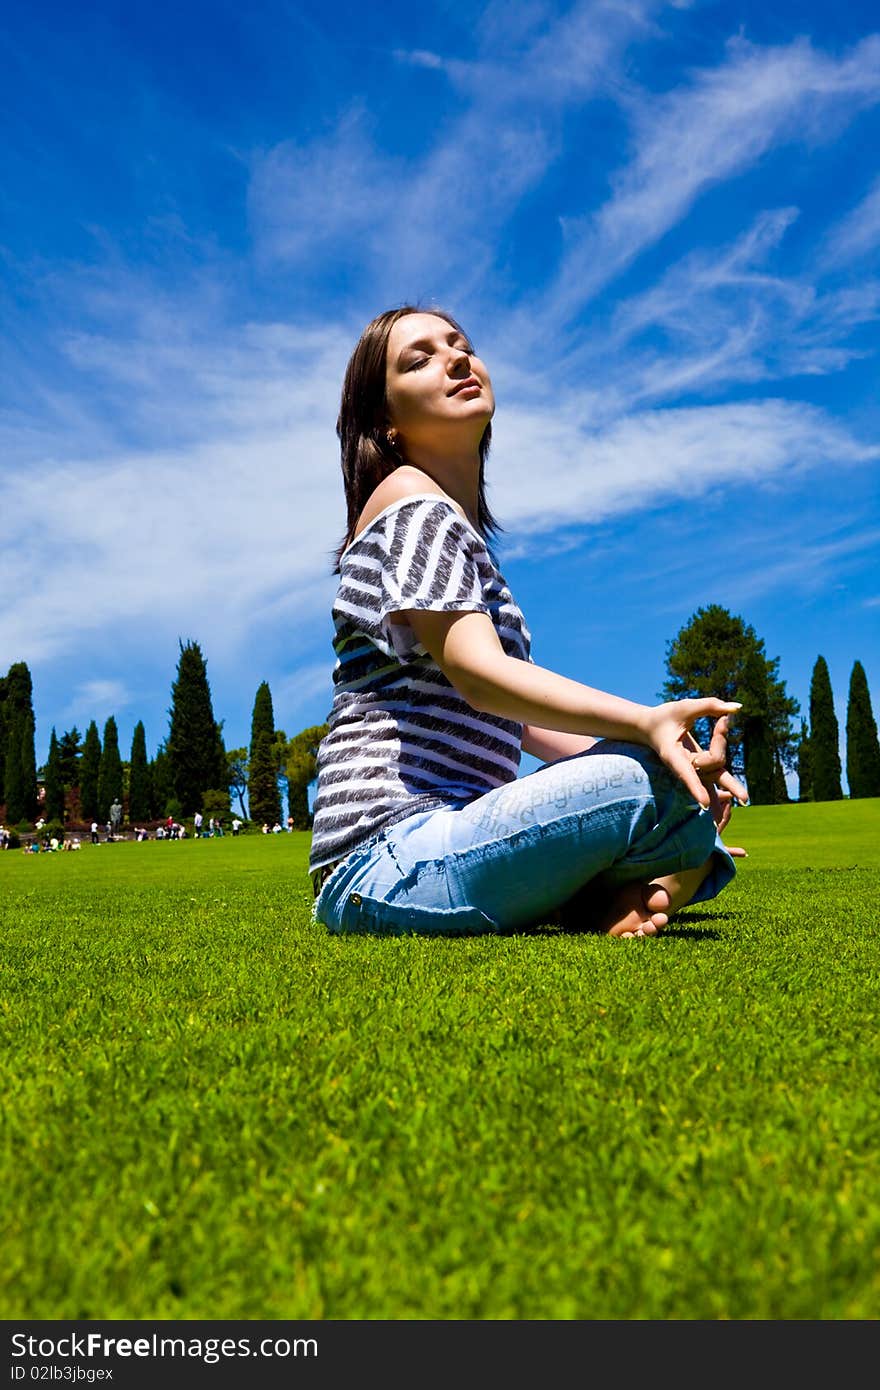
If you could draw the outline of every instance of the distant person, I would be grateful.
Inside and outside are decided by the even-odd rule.
[[[746,801],[746,789],[725,770],[728,719],[741,705],[711,697],[645,706],[588,686],[531,662],[529,629],[495,559],[484,475],[495,399],[489,374],[460,325],[444,312],[405,307],[383,313],[366,327],[347,366],[338,420],[347,520],[336,568],[334,699],[327,733],[320,745],[310,864],[316,894],[315,917],[334,932],[379,930],[441,932],[513,930],[550,920],[576,902],[576,924],[617,937],[654,936],[683,905],[716,896],[734,875],[733,859],[720,839],[734,797]],[[698,719],[716,719],[709,749],[702,749],[692,731]],[[544,764],[523,778],[517,776],[523,748]]]
[[[196,811],[194,817],[194,835],[196,839],[202,836],[203,816],[201,811]]]
[[[94,820],[92,820],[90,828],[90,837],[93,844],[99,844],[98,827],[98,823]]]
[[[286,827],[288,833],[292,832],[294,828],[294,819],[291,813],[287,816]]]
[[[234,818],[231,823],[232,825],[232,832],[233,836],[238,836],[242,823],[240,819]]]

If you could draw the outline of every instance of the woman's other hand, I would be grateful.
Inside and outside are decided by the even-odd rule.
[[[666,764],[680,779],[701,805],[716,812],[716,824],[723,808],[713,805],[713,796],[717,804],[718,792],[722,790],[743,803],[749,799],[745,786],[726,769],[727,741],[730,715],[741,708],[741,704],[710,698],[670,702],[650,709],[647,731],[650,744]],[[717,717],[708,749],[702,749],[691,731],[699,719]]]

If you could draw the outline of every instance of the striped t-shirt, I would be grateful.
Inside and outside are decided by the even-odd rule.
[[[410,609],[488,613],[507,655],[530,660],[530,636],[521,613],[482,538],[449,501],[434,494],[419,494],[394,502],[375,517],[343,553],[334,610],[334,696],[327,733],[320,746],[309,872],[341,859],[388,824],[424,810],[461,804],[516,778],[521,756],[522,724],[473,709],[453,687],[406,624],[392,623],[391,615]]]

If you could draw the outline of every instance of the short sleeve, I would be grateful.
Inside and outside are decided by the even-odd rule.
[[[403,504],[386,519],[385,556],[381,574],[379,619],[383,636],[399,657],[404,658],[425,653],[407,624],[393,624],[390,615],[415,609],[442,612],[492,612],[484,597],[481,572],[486,563],[484,545],[448,502],[440,499],[422,499]]]

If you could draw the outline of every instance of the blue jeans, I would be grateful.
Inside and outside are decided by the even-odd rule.
[[[734,863],[718,837],[710,811],[702,809],[681,783],[649,749],[603,739],[587,752],[551,763],[466,803],[416,814],[391,826],[351,852],[325,881],[314,907],[314,918],[333,932],[408,933],[466,933],[514,930],[545,921],[593,880],[604,887],[639,882],[703,865],[712,856],[709,873],[691,900],[714,898],[735,874]]]

